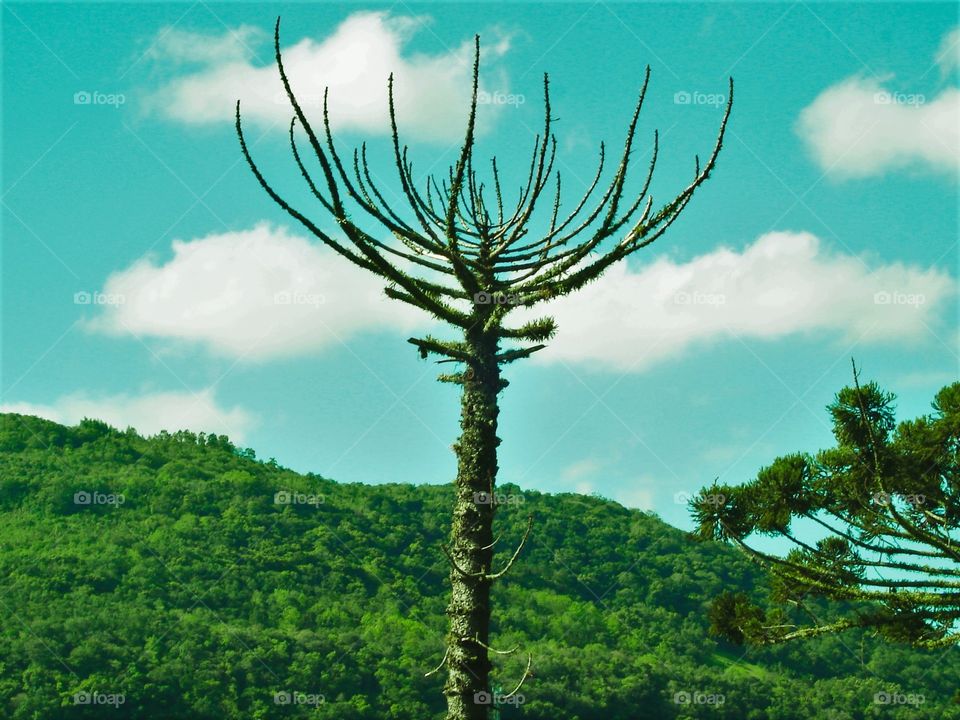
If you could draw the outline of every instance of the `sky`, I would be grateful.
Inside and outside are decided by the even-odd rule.
[[[601,140],[612,157],[622,142],[647,64],[652,74],[633,153],[638,169],[648,161],[654,129],[660,132],[660,155],[651,194],[664,203],[690,182],[695,157],[712,149],[733,76],[736,100],[716,170],[669,233],[578,294],[547,306],[560,328],[549,348],[507,369],[501,408],[500,480],[543,491],[596,493],[689,528],[686,498],[714,480],[742,483],[779,455],[827,447],[832,439],[825,407],[851,377],[851,357],[869,379],[896,393],[901,418],[924,414],[938,388],[960,377],[958,318],[958,174],[960,170],[960,28],[954,3],[564,3],[196,4],[3,4],[2,345],[0,411],[36,414],[70,424],[91,416],[150,434],[165,428],[223,433],[286,466],[347,482],[443,483],[452,480],[459,407],[456,387],[434,381],[443,367],[421,359],[406,338],[439,331],[429,318],[382,296],[382,284],[331,252],[269,201],[243,163],[232,123],[239,98],[252,151],[275,187],[328,231],[336,231],[304,186],[286,144],[291,110],[282,97],[271,50],[273,22],[282,15],[281,45],[292,82],[319,123],[323,88],[329,87],[331,121],[344,153],[366,141],[374,175],[392,198],[398,189],[387,145],[386,81],[395,74],[398,124],[419,176],[446,171],[464,134],[474,34],[482,46],[478,158],[496,154],[506,188],[520,185],[542,117],[543,74],[547,71],[567,207],[573,206],[595,169]]]

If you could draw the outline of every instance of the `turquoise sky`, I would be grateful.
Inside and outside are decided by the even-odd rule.
[[[478,32],[484,45],[484,87],[514,101],[486,108],[480,155],[495,151],[515,187],[540,120],[542,73],[549,70],[562,171],[572,197],[595,165],[597,144],[619,147],[645,65],[653,69],[636,162],[644,166],[653,128],[661,129],[661,157],[653,194],[662,201],[690,178],[694,153],[708,153],[723,110],[709,96],[726,93],[727,76],[735,77],[737,101],[717,171],[669,234],[630,261],[619,298],[564,309],[554,355],[510,367],[502,407],[501,481],[552,491],[597,492],[688,526],[686,511],[676,498],[714,480],[744,481],[779,454],[822,447],[831,441],[824,407],[849,379],[852,355],[865,375],[897,393],[902,417],[925,413],[937,388],[958,378],[957,47],[955,3],[669,3],[196,4],[7,4],[3,8],[3,313],[2,398],[5,409],[32,410],[67,421],[98,409],[114,423],[168,424],[180,397],[196,399],[181,425],[228,433],[266,457],[342,481],[438,483],[451,480],[458,408],[456,390],[433,381],[439,368],[421,360],[405,341],[418,321],[398,329],[336,302],[352,272],[340,261],[305,253],[330,275],[316,317],[336,328],[337,343],[279,342],[271,352],[240,353],[230,336],[260,322],[269,331],[278,306],[246,315],[251,287],[271,287],[273,275],[237,278],[231,295],[209,296],[230,271],[210,241],[208,275],[176,275],[174,242],[191,243],[261,227],[283,249],[309,236],[269,202],[241,161],[232,126],[232,99],[181,93],[185,82],[235,78],[245,94],[272,59],[269,35],[277,13],[283,16],[284,46],[304,49],[306,68],[338,31],[366,43],[374,25],[397,39],[400,60],[410,66],[408,133],[417,167],[448,164],[465,110],[443,82],[457,77],[458,51]],[[319,219],[289,157],[283,122],[271,128],[250,100],[255,153],[276,183]],[[138,316],[132,308],[83,303],[83,295],[120,287],[137,296],[166,283],[178,284],[178,317]],[[676,330],[676,309],[651,310],[647,298],[628,294],[661,282],[726,298],[717,316],[700,307]],[[386,185],[392,181],[382,138],[360,120],[344,120],[339,137],[349,147],[368,137]],[[669,338],[655,351],[639,340],[646,317]],[[622,333],[610,324],[633,309],[637,314]],[[343,117],[360,91],[340,93]],[[316,77],[357,70],[316,66]],[[794,301],[769,300],[778,288]]]

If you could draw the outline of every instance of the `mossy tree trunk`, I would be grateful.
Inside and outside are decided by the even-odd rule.
[[[488,717],[491,664],[488,657],[490,614],[491,569],[493,554],[493,522],[496,505],[494,495],[497,470],[497,451],[498,395],[502,386],[497,358],[498,344],[496,336],[478,334],[468,337],[467,345],[474,360],[464,374],[461,403],[461,435],[454,447],[458,462],[449,546],[451,594],[447,612],[449,617],[448,652],[448,676],[444,691],[448,705],[448,720],[484,720]]]

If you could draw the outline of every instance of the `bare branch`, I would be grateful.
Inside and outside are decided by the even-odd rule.
[[[511,568],[515,562],[523,548],[528,538],[532,528],[533,519],[532,515],[528,517],[528,522],[526,530],[521,541],[513,555],[503,569],[497,573],[485,575],[486,579],[491,580],[495,580],[504,576]]]
[[[528,659],[526,667],[520,680],[516,687],[509,693],[501,697],[504,700],[511,698],[517,694],[527,679],[532,676],[531,667],[532,669],[532,655],[528,655]]]
[[[439,665],[435,668],[424,675],[426,678],[440,671],[446,663],[449,655],[450,650],[449,645],[445,651],[444,655]]]

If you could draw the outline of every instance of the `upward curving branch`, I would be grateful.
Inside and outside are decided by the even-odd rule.
[[[647,66],[613,178],[599,198],[588,207],[599,186],[607,155],[601,142],[597,169],[588,187],[569,213],[561,217],[562,185],[560,170],[554,170],[557,148],[553,126],[549,75],[543,78],[543,129],[535,138],[526,177],[512,212],[505,212],[501,174],[495,157],[490,159],[491,183],[479,181],[474,165],[480,62],[479,36],[475,37],[470,100],[464,139],[456,161],[442,177],[417,178],[400,135],[396,111],[395,80],[391,74],[386,85],[393,160],[404,208],[393,207],[371,173],[365,143],[344,163],[332,132],[328,92],[324,91],[322,130],[317,132],[306,115],[284,67],[280,44],[280,18],[274,32],[275,62],[293,114],[288,133],[293,158],[313,197],[334,221],[343,239],[335,238],[283,199],[272,187],[254,161],[244,137],[239,101],[236,114],[236,127],[242,151],[259,184],[280,207],[341,256],[386,280],[388,296],[422,309],[445,322],[464,330],[481,324],[501,339],[538,344],[551,336],[556,326],[549,318],[512,329],[502,326],[509,312],[579,290],[613,265],[655,241],[675,222],[699,187],[707,180],[716,165],[733,103],[733,81],[713,149],[703,167],[697,161],[693,179],[678,195],[655,211],[649,193],[660,150],[658,133],[654,132],[649,160],[638,192],[627,200],[627,188],[639,120],[652,74]],[[389,231],[388,239],[376,239],[355,223],[347,204]],[[304,135],[314,162],[319,165],[321,182],[315,180],[298,144],[297,134]],[[420,351],[458,358],[449,348],[438,341],[419,344]],[[528,356],[540,347],[520,347],[503,355],[504,362]],[[537,214],[544,191],[553,184],[549,209]],[[541,225],[544,229],[534,241],[529,239]],[[492,202],[485,196],[488,186],[494,190]]]

